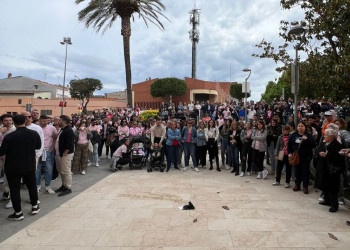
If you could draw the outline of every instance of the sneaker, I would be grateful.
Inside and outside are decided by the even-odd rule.
[[[265,179],[266,179],[267,175],[268,175],[268,171],[267,170],[263,170],[262,174],[262,178]]]
[[[3,183],[4,182],[4,178],[2,177],[0,177],[0,183]]]
[[[229,165],[225,165],[225,169],[228,170],[230,169],[230,166]]]
[[[99,167],[99,163],[97,162],[95,166],[98,167]]]
[[[40,210],[39,202],[35,208],[33,205],[32,209],[32,213],[30,214],[34,215],[38,214]]]
[[[63,191],[57,196],[61,196],[59,197],[67,195],[72,193],[72,190],[68,188],[65,188],[67,189]]]
[[[10,200],[10,193],[8,192],[4,192],[3,195],[3,201],[7,201]]]
[[[320,202],[324,202],[324,198],[323,197],[319,197],[318,200]]]
[[[39,193],[41,190],[41,186],[39,185],[37,185],[37,192]]]
[[[88,162],[87,166],[91,166],[91,162]]]
[[[280,184],[280,182],[275,182],[271,185],[275,186],[279,186]]]
[[[107,159],[111,159],[111,157],[109,156],[107,156]]]
[[[45,188],[45,192],[52,195],[53,194],[55,194],[55,192],[50,186],[46,186]]]
[[[240,175],[240,177],[244,177],[245,173],[243,172],[241,172]]]
[[[12,208],[13,207],[11,199],[6,205],[5,208],[8,209]]]
[[[57,193],[65,191],[66,188],[62,185],[61,187],[55,190],[55,193]]]
[[[339,199],[338,202],[339,205],[344,205],[345,203],[344,204],[344,199]]]
[[[246,174],[247,176],[251,176],[251,172],[248,171]]]
[[[84,175],[87,173],[84,171],[83,170],[81,174]]]
[[[196,167],[193,169],[197,172],[199,172],[199,169]]]
[[[14,213],[8,216],[7,219],[11,221],[20,221],[24,219],[23,213],[21,212],[17,215],[14,211]]]
[[[189,168],[185,166],[182,170],[185,171]]]
[[[263,173],[259,172],[256,178],[258,179],[262,179],[262,174]]]
[[[286,183],[285,186],[285,188],[290,188],[290,184],[288,183]]]

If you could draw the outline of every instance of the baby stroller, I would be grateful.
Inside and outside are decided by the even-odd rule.
[[[159,172],[164,172],[164,168],[165,168],[163,164],[162,163],[162,153],[160,145],[156,144],[156,145],[151,151],[150,164],[148,170],[147,168],[147,172],[152,172],[154,168],[155,169],[159,169],[161,171]]]
[[[130,143],[131,147],[131,153],[129,166],[131,170],[136,167],[137,168],[142,169],[143,166],[146,166],[146,156],[145,151],[146,153],[145,142],[145,137],[139,136],[137,136],[132,138]]]

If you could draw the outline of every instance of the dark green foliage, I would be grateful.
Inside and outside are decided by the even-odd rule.
[[[171,97],[174,96],[178,96],[185,95],[187,91],[187,85],[185,81],[177,78],[163,78],[155,81],[151,84],[150,88],[150,92],[153,98],[154,97],[161,97],[165,99],[167,101],[171,101]]]
[[[90,98],[92,97],[94,92],[97,90],[102,90],[103,86],[100,80],[92,78],[84,78],[86,79],[72,80],[70,82],[70,93],[72,98],[80,100],[82,102],[83,112],[86,113],[87,111],[86,107],[89,102]]]
[[[245,98],[245,93],[242,93],[242,84],[236,83],[238,84],[231,84],[230,87],[230,93],[231,97],[238,99],[240,101],[243,99],[241,98]],[[250,97],[251,94],[249,93],[247,93],[247,97]]]

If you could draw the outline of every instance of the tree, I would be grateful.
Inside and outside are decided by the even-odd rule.
[[[266,87],[265,92],[262,96],[261,100],[265,100],[266,103],[270,104],[273,100],[275,98],[279,99],[282,95],[282,89],[284,89],[284,94],[285,100],[294,96],[292,95],[291,91],[290,76],[290,70],[284,72],[277,82],[271,81],[269,81]]]
[[[154,97],[161,97],[165,99],[165,101],[171,103],[172,101],[172,97],[174,96],[178,96],[185,95],[187,91],[187,85],[185,81],[177,78],[161,78],[163,79],[158,79],[151,84],[150,89],[150,94]]]
[[[281,23],[279,36],[285,40],[285,43],[276,48],[270,43],[264,40],[259,44],[255,46],[264,51],[259,54],[253,54],[253,56],[261,58],[270,58],[276,62],[282,62],[283,66],[275,68],[279,73],[288,70],[293,59],[287,52],[290,43],[296,40],[303,39],[304,44],[301,49],[307,54],[307,60],[300,65],[300,95],[313,95],[318,98],[323,96],[337,99],[341,99],[349,96],[350,90],[350,54],[347,52],[350,51],[350,1],[346,0],[281,0],[281,4],[282,8],[288,10],[292,8],[299,7],[304,11],[304,20],[299,24],[306,30],[305,38],[287,35],[291,25],[295,25],[298,22],[289,22],[282,20]]]
[[[80,100],[82,104],[83,109],[83,113],[87,114],[87,106],[93,94],[96,90],[100,90],[104,87],[103,86],[100,80],[92,78],[84,78],[86,79],[72,80],[70,82],[70,94],[72,98]]]
[[[165,30],[159,19],[158,14],[168,19],[160,12],[166,9],[160,0],[90,0],[88,6],[81,10],[78,14],[79,21],[85,22],[86,27],[92,26],[98,33],[104,26],[103,33],[109,28],[111,28],[115,20],[119,17],[121,18],[121,34],[123,37],[124,57],[125,63],[126,80],[127,92],[127,102],[130,107],[132,106],[131,70],[130,55],[130,45],[131,27],[130,20],[134,20],[134,14],[138,14],[140,19],[141,17],[148,28],[148,21],[156,25],[162,30]],[[86,0],[76,0],[76,4],[80,4]]]
[[[241,99],[245,98],[245,93],[242,92],[242,84],[238,84],[239,83],[235,84],[231,84],[230,87],[230,93],[231,97],[235,98],[239,100],[243,100]],[[250,97],[251,94],[249,93],[247,93],[247,97]]]

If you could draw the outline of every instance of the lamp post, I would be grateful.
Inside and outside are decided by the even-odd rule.
[[[248,92],[247,86],[247,82],[251,74],[251,69],[245,68],[244,67],[243,72],[249,72],[249,74],[247,78],[245,80],[245,97],[244,101],[245,117],[245,122],[247,125],[247,90]]]
[[[298,112],[297,105],[298,100],[299,84],[299,64],[298,51],[301,47],[302,45],[305,41],[305,29],[298,25],[293,27],[292,27],[288,33],[289,36],[294,35],[294,36],[298,36],[304,34],[304,35],[300,40],[300,41],[295,47],[295,65],[292,64],[292,90],[291,90],[294,95],[294,123],[296,127],[297,125],[297,119]],[[294,77],[294,88],[293,85],[293,79]],[[294,72],[294,76],[293,77],[293,72]],[[294,66],[294,70],[293,69]]]
[[[68,45],[72,45],[71,38],[69,37],[64,37],[62,42],[61,43],[60,41],[61,45],[66,45],[65,61],[64,74],[63,85],[63,89],[62,96],[64,100],[65,86],[66,70],[67,55],[67,51]],[[64,105],[62,105],[61,110],[61,115],[63,115],[63,111]]]

